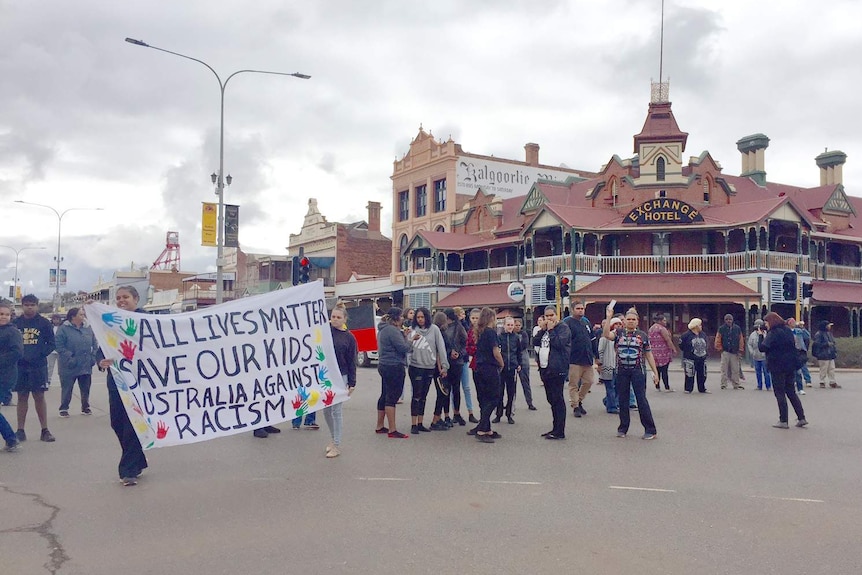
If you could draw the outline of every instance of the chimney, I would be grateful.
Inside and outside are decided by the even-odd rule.
[[[369,201],[367,205],[368,217],[368,231],[380,232],[381,202]]]
[[[769,144],[769,138],[763,134],[758,133],[751,135],[745,137],[736,142],[738,150],[742,153],[742,163],[741,176],[750,178],[760,186],[765,186],[766,181],[765,160],[765,150]]]
[[[539,166],[539,145],[535,143],[528,143],[525,145],[526,155],[526,161],[527,165],[532,166]]]
[[[843,183],[843,165],[846,161],[847,155],[837,149],[833,151],[826,151],[815,158],[816,163],[820,170],[820,185],[838,185]]]

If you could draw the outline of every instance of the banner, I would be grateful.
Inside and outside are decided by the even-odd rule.
[[[52,267],[49,271],[49,287],[57,287],[57,269]],[[60,287],[67,285],[67,269],[60,269]]]
[[[216,247],[217,243],[217,204],[202,202],[202,246]]]
[[[111,372],[128,414],[144,449],[197,442],[244,432],[298,417],[347,400],[348,394],[335,357],[321,281],[238,300],[192,312],[169,315],[151,315],[122,310],[94,302],[84,307],[105,357],[114,361]]]
[[[238,235],[239,227],[239,206],[226,204],[224,207],[225,209],[225,217],[224,224],[225,226],[224,247],[239,247]]]

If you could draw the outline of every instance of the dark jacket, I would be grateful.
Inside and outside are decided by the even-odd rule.
[[[501,352],[504,362],[504,370],[508,371],[512,371],[520,366],[523,348],[521,344],[521,338],[519,334],[502,332],[499,337]]]
[[[588,321],[583,318],[579,320],[570,315],[562,321],[563,324],[567,326],[571,334],[570,356],[569,363],[573,365],[588,366],[593,365],[594,361],[593,342],[593,334],[591,326]]]
[[[467,338],[467,334],[460,322],[452,322],[443,332],[444,339],[449,353],[450,372],[459,369],[463,369],[463,365],[467,360],[466,344]],[[452,351],[457,353],[457,358],[452,357]]]
[[[335,353],[340,372],[347,376],[346,386],[353,388],[356,384],[356,367],[357,345],[356,339],[350,331],[337,329],[330,325]]]
[[[31,319],[21,315],[14,320],[15,325],[22,334],[23,338],[23,355],[19,363],[19,368],[39,368],[44,367],[47,375],[47,358],[55,349],[55,337],[52,322],[38,314]]]
[[[760,336],[759,349],[766,354],[767,369],[771,373],[796,373],[798,354],[793,333],[786,325],[782,324],[768,330],[766,336]]]
[[[681,336],[680,347],[683,354],[683,358],[694,361],[705,361],[707,357],[707,346],[705,333],[701,331],[700,334],[695,334],[693,331],[689,330]],[[703,355],[698,355],[694,352],[697,350]]]
[[[815,333],[811,349],[812,355],[819,360],[834,360],[837,356],[837,351],[834,337],[828,330],[828,321],[821,321],[819,325],[819,330]]]
[[[722,324],[718,331],[715,342],[715,346],[717,350],[730,353],[739,354],[744,353],[745,347],[745,340],[741,328],[734,323],[731,327],[726,324]]]
[[[22,335],[12,323],[0,327],[0,401],[4,401],[9,398],[2,398],[3,390],[11,390],[17,382],[18,366],[18,362],[23,354],[23,342]]]
[[[93,366],[96,361],[97,344],[92,329],[88,326],[77,327],[66,320],[58,329],[56,336],[56,347],[58,354],[58,368],[61,378],[91,374]]]
[[[378,333],[378,365],[406,365],[407,361],[407,354],[412,351],[412,347],[407,341],[402,332],[395,326],[389,323],[382,323]]]
[[[553,330],[539,330],[533,340],[533,345],[537,347],[541,346],[543,337],[547,332],[550,337],[550,351],[547,368],[539,370],[560,374],[567,374],[569,367],[569,360],[571,352],[571,343],[572,337],[569,329],[565,322],[561,322],[555,326]]]

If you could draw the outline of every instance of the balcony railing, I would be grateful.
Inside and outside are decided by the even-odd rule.
[[[723,254],[654,256],[594,256],[579,254],[575,256],[576,273],[590,275],[680,273],[736,273],[760,271],[777,273],[796,270],[798,265],[800,273],[809,274],[815,279],[826,279],[838,281],[862,282],[862,267],[811,263],[807,257],[781,252],[767,252],[763,251]],[[528,259],[519,269],[515,266],[466,271],[444,271],[416,272],[406,275],[406,287],[482,285],[492,283],[504,283],[526,278],[556,273],[558,267],[563,274],[572,274],[572,255],[559,255]]]

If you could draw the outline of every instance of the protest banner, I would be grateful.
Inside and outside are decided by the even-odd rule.
[[[307,284],[181,314],[158,315],[130,312],[95,302],[84,307],[103,354],[114,363],[110,369],[127,412],[144,449],[204,441],[275,424],[345,401],[349,395],[336,361],[321,281]]]

